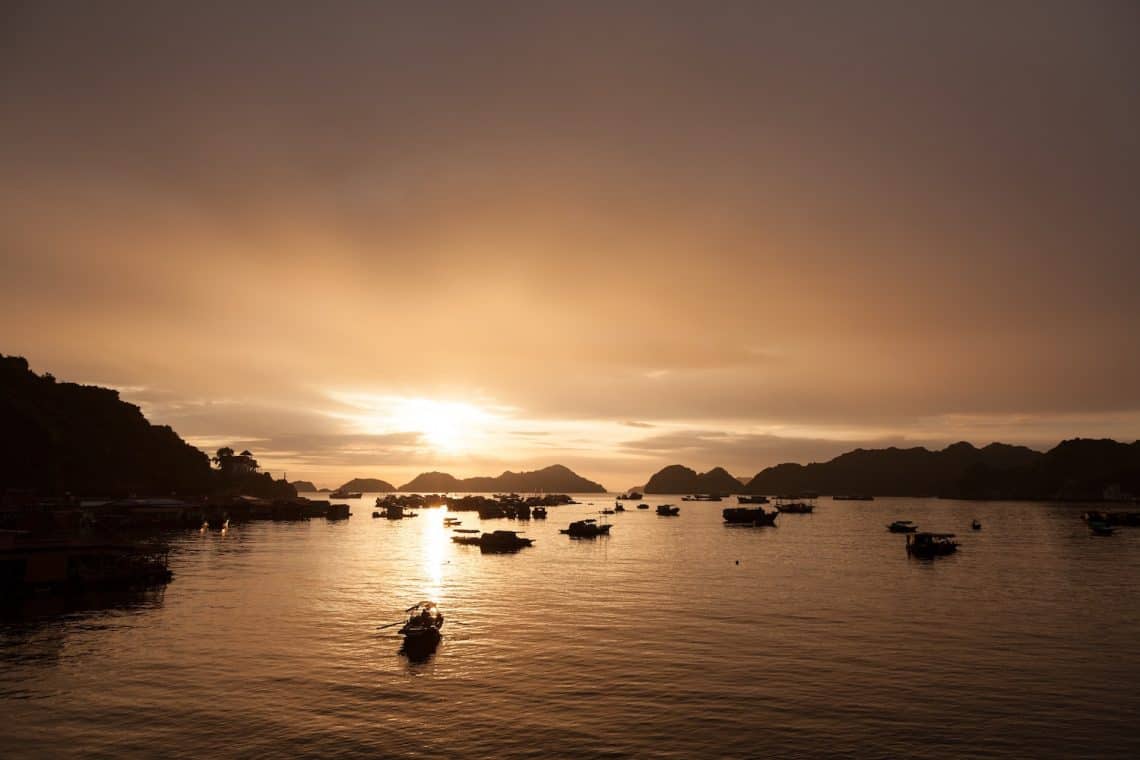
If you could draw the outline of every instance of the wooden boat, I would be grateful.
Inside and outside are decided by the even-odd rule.
[[[767,496],[759,495],[737,495],[738,504],[768,504],[769,500]]]
[[[648,510],[650,505],[646,504],[639,504],[638,506],[637,504],[637,509],[642,510]]]
[[[681,508],[667,504],[665,505],[660,505],[656,507],[656,513],[660,516],[678,516]]]
[[[446,517],[442,520],[445,527],[452,527],[457,526],[463,524],[459,518],[450,517]]]
[[[360,492],[350,492],[341,490],[337,490],[329,494],[329,498],[346,499],[361,499],[363,494]]]
[[[971,524],[971,528],[976,531],[977,530],[981,530],[982,526],[979,520],[974,519]]]
[[[534,507],[532,511],[532,517],[535,519],[547,519],[547,509],[544,507],[538,506],[540,507]]]
[[[398,504],[390,503],[385,506],[383,515],[386,519],[393,520],[416,517],[418,513],[406,511],[404,507]]]
[[[949,533],[920,532],[907,535],[907,542],[906,547],[908,554],[921,558],[931,558],[951,554],[957,551],[959,544],[955,539],[955,534]]]
[[[512,531],[497,530],[489,533],[483,533],[479,536],[467,535],[451,536],[454,543],[465,545],[477,545],[483,553],[511,553],[533,545],[535,540],[519,536],[517,532]]]
[[[758,527],[765,526],[774,526],[779,511],[766,512],[762,507],[751,509],[742,507],[722,509],[722,515],[726,524],[735,525],[750,525]]]
[[[629,500],[638,501],[643,498],[643,494],[637,491],[633,491],[627,494],[622,494],[617,496],[617,499],[622,500]]]
[[[561,529],[560,533],[571,536],[573,538],[593,538],[604,535],[608,535],[611,527],[609,524],[599,524],[593,519],[587,519],[578,521],[571,522],[567,529]]]
[[[913,533],[917,531],[917,525],[908,520],[896,520],[887,526],[888,530],[893,533]]]
[[[1110,536],[1114,534],[1115,528],[1107,523],[1102,521],[1090,520],[1088,523],[1089,530],[1095,535],[1104,536]]]
[[[811,514],[814,510],[814,505],[801,501],[796,501],[781,504],[777,504],[776,508],[778,512],[782,513],[801,514]]]
[[[408,620],[398,632],[405,637],[405,646],[426,645],[434,645],[438,643],[441,637],[441,630],[444,620],[443,616],[439,611],[435,603],[431,601],[423,601],[405,610],[409,615]]]

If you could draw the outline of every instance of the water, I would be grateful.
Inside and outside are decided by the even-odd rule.
[[[0,627],[0,755],[21,756],[224,756],[677,757],[859,756],[864,757],[1133,757],[1140,754],[1140,598],[1140,528],[1093,538],[1073,505],[892,499],[863,502],[821,501],[815,515],[782,515],[777,529],[724,528],[719,505],[673,501],[683,508],[677,519],[635,509],[614,515],[609,539],[571,540],[557,529],[614,502],[604,497],[582,497],[588,504],[551,509],[548,521],[490,521],[488,528],[523,528],[537,545],[516,555],[489,555],[450,542],[437,509],[400,522],[370,519],[372,497],[365,496],[350,521],[234,525],[227,534],[187,532],[174,538],[174,582],[161,592],[27,606]],[[398,653],[399,637],[377,625],[400,620],[402,609],[423,598],[436,598],[446,616],[443,644],[428,662],[414,664]],[[903,538],[884,529],[898,517],[959,534],[964,546],[958,555],[927,562],[907,559]],[[459,513],[465,528],[481,526],[475,513]],[[981,533],[968,530],[974,516],[984,523]]]

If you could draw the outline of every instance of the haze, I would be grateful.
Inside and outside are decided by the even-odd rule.
[[[1133,2],[869,3],[370,3],[174,4],[170,3],[7,3],[1,15],[0,348],[62,378],[110,386],[200,447],[250,446],[267,469],[331,486],[356,475],[402,482],[429,468],[464,476],[563,463],[611,488],[628,488],[673,461],[748,476],[770,463],[826,458],[857,445],[1004,441],[1042,447],[1072,435],[1136,438],[1140,420],[1140,44],[1140,12]]]

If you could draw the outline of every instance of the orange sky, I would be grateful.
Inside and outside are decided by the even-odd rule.
[[[0,131],[0,348],[62,378],[110,385],[200,446],[249,445],[269,469],[331,485],[356,475],[402,482],[426,468],[471,476],[562,462],[616,490],[674,462],[750,475],[769,463],[827,457],[856,445],[1000,440],[1044,447],[1076,434],[1135,439],[1140,428],[1140,44],[1140,12],[1128,2],[766,4],[650,2],[587,10],[565,3],[345,4],[331,10],[300,3],[169,9],[148,2],[5,9]]]

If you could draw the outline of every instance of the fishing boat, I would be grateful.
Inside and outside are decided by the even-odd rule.
[[[545,507],[539,506],[532,509],[532,517],[535,519],[547,519],[547,508]]]
[[[951,554],[957,551],[959,544],[955,539],[955,533],[942,533],[922,532],[907,535],[907,542],[906,547],[908,554],[921,558],[931,558]]]
[[[393,520],[398,520],[406,518],[418,517],[418,513],[408,511],[401,505],[393,503],[388,503],[383,511],[383,515],[386,519]]]
[[[457,526],[463,524],[459,518],[449,517],[443,518],[443,523],[445,527],[452,527]]]
[[[483,553],[511,553],[533,545],[534,540],[520,536],[514,531],[497,530],[489,533],[483,533],[479,536],[469,535],[460,535],[452,536],[452,541],[457,544],[478,546]],[[455,531],[466,533],[468,531]]]
[[[617,499],[622,500],[627,500],[638,501],[643,498],[643,494],[637,491],[632,491],[627,494],[622,494],[617,496]]]
[[[637,504],[637,509],[642,510],[648,510],[650,505],[646,504],[639,504],[638,506]]]
[[[813,493],[802,493],[804,494],[776,496],[776,508],[780,513],[799,514],[811,514],[814,510],[814,499],[818,496]]]
[[[739,504],[768,504],[769,500],[767,496],[759,495],[738,495],[737,498]]]
[[[1094,535],[1105,536],[1110,536],[1114,534],[1115,528],[1106,522],[1094,520],[1091,520],[1087,523],[1090,530]]]
[[[979,520],[974,519],[971,524],[971,528],[976,531],[981,530],[982,526]]]
[[[362,498],[362,492],[350,492],[343,490],[338,490],[329,494],[329,498],[344,499],[358,499]]]
[[[657,515],[662,516],[678,516],[679,514],[680,508],[672,505],[664,504],[666,505],[658,505],[656,508]]]
[[[814,505],[799,501],[776,505],[776,510],[781,513],[800,514],[811,514],[814,510]]]
[[[573,538],[593,538],[604,535],[608,535],[611,527],[609,524],[599,524],[593,519],[585,519],[583,520],[571,522],[567,529],[561,529],[560,533],[567,535]]]
[[[887,526],[888,530],[893,533],[914,533],[917,529],[917,525],[908,520],[896,520]]]
[[[613,511],[616,512],[622,512],[626,511],[625,507],[621,504],[620,503],[616,503],[614,508]]]
[[[406,611],[410,616],[398,633],[404,636],[404,647],[423,646],[435,646],[440,640],[444,618],[433,601],[426,600],[410,607]]]
[[[778,511],[767,512],[761,507],[751,509],[742,507],[722,509],[722,515],[726,524],[735,525],[750,525],[758,527],[765,526],[774,526],[779,513]]]

